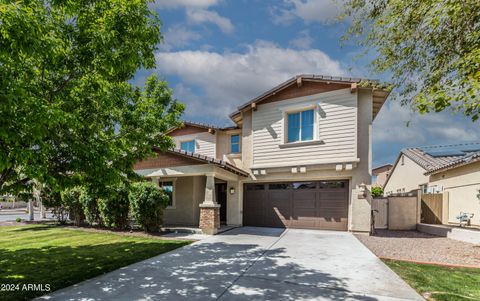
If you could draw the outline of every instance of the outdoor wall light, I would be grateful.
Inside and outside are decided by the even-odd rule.
[[[229,193],[233,195],[235,192],[235,188],[234,187],[230,187],[229,192],[231,192]]]

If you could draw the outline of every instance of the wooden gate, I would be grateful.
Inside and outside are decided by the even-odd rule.
[[[375,198],[373,199],[372,200],[372,210],[376,210],[379,212],[374,212],[375,222],[375,226],[374,224],[375,229],[387,229],[388,227],[388,198]]]
[[[421,201],[421,222],[428,224],[442,224],[442,202],[443,194],[422,194]]]

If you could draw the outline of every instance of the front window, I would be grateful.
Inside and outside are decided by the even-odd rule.
[[[287,114],[287,142],[291,142],[308,141],[313,140],[314,136],[314,110],[310,109],[305,111]]]
[[[159,184],[160,188],[165,192],[169,199],[167,206],[172,207],[173,205],[173,182],[171,181],[160,181]]]
[[[231,135],[231,153],[239,153],[240,151],[240,138],[238,134],[234,134],[236,135]]]
[[[191,141],[187,141],[181,142],[181,150],[193,153],[195,152],[195,140],[189,140]]]

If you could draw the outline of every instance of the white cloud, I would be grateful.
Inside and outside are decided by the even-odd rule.
[[[342,11],[342,0],[284,0],[281,6],[273,7],[270,12],[273,18],[273,22],[276,24],[288,24],[297,17],[302,19],[306,22],[317,22],[325,24],[333,22]]]
[[[298,33],[298,37],[289,41],[289,45],[296,48],[301,49],[309,49],[314,41],[314,40],[310,35],[309,31],[308,30],[304,30]]]
[[[385,104],[374,123],[374,139],[375,143],[397,143],[412,146],[416,146],[465,142],[480,140],[480,131],[478,131],[478,124],[474,123],[460,115],[455,115],[447,111],[439,113],[431,113],[423,115],[413,111],[408,107],[402,106],[396,101]]]
[[[214,5],[218,4],[221,0],[156,0],[153,5],[157,7],[164,8],[177,8],[181,7],[194,8],[207,8]]]
[[[205,51],[191,51],[161,52],[157,54],[157,68],[160,74],[179,76],[182,83],[181,96],[175,91],[178,98],[186,103],[188,108],[191,104],[189,98],[200,93],[192,93],[188,96],[188,89],[194,88],[202,90],[201,99],[197,97],[192,103],[195,107],[193,112],[187,109],[189,117],[210,115],[224,120],[228,119],[228,114],[234,111],[236,107],[297,74],[308,73],[331,75],[345,75],[339,62],[330,58],[327,54],[319,50],[299,50],[282,48],[267,42],[258,42],[253,45],[248,46],[244,53],[228,52],[220,53]],[[200,100],[201,106],[196,105]]]
[[[220,28],[222,32],[227,33],[232,33],[234,30],[234,26],[229,19],[221,16],[216,12],[203,9],[194,9],[190,10],[187,10],[187,18],[189,22],[198,24],[205,23],[211,23],[216,25]]]
[[[192,41],[200,39],[201,35],[197,32],[193,31],[182,25],[175,25],[168,28],[164,35],[164,43],[161,45],[161,49],[164,50],[169,51],[175,48],[184,47],[189,45]]]

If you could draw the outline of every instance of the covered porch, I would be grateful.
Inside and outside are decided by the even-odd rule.
[[[238,226],[242,224],[242,208],[239,184],[248,174],[244,171],[226,162],[204,156],[178,150],[173,150],[165,153],[158,153],[157,157],[140,162],[134,167],[137,173],[149,179],[169,194],[170,202],[164,212],[164,224],[168,227],[198,227],[206,234],[216,234],[222,225]]]

